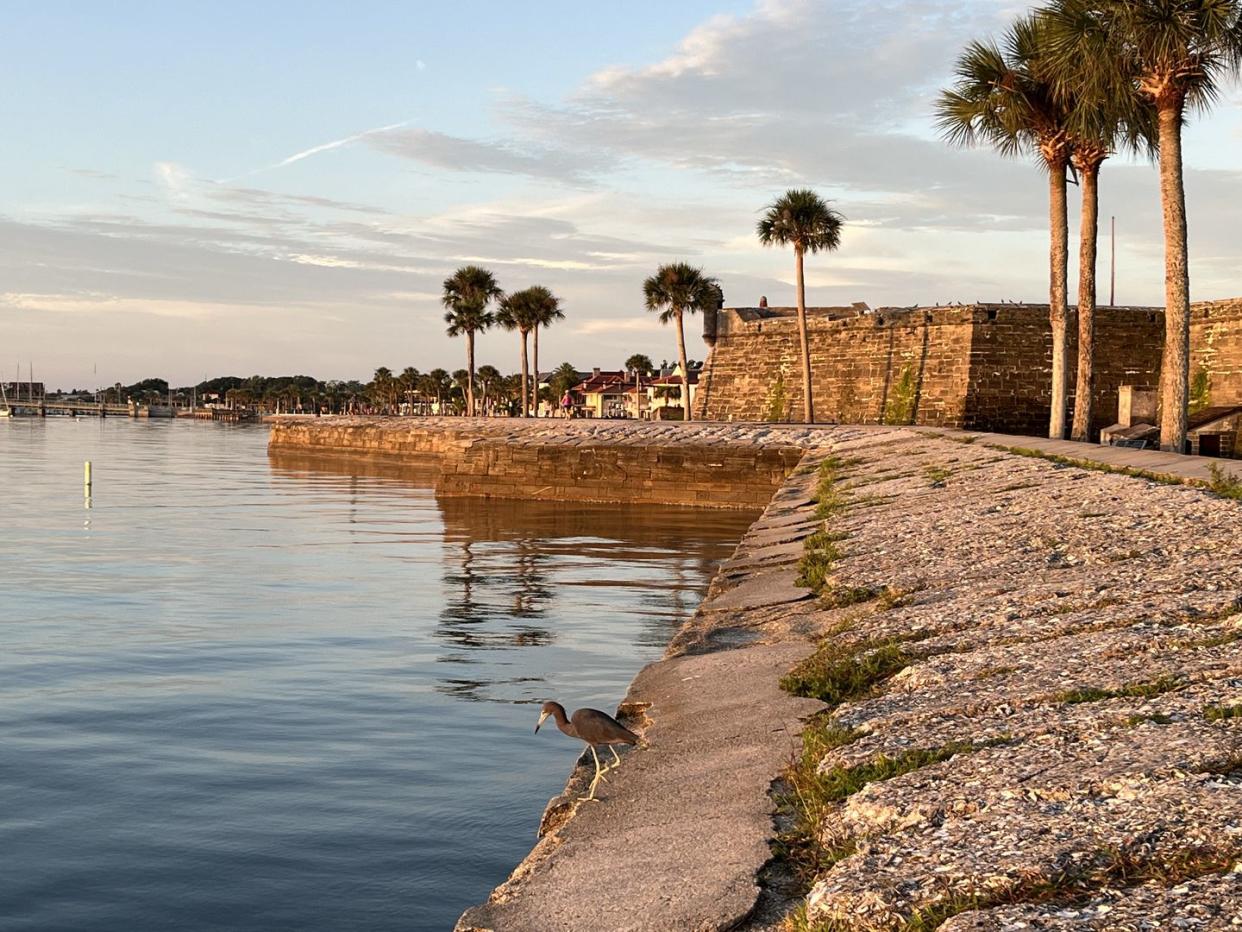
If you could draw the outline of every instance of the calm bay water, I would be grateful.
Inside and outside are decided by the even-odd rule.
[[[532,735],[539,701],[612,708],[639,666],[658,656],[753,516],[674,509],[436,500],[427,476],[370,465],[268,457],[266,429],[181,422],[21,418],[0,427],[0,930],[397,930],[449,928],[462,908],[485,897],[530,848],[543,803],[558,791],[581,747],[556,732]],[[83,507],[82,462],[94,461],[94,499]]]

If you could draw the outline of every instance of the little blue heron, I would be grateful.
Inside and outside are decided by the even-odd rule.
[[[593,800],[596,786],[605,773],[619,766],[621,761],[613,746],[618,744],[637,745],[640,738],[609,715],[599,710],[586,708],[575,711],[572,716],[567,716],[565,709],[559,702],[550,701],[543,704],[538,722],[535,727],[536,733],[547,718],[552,717],[560,731],[569,736],[584,741],[590,749],[594,759],[596,772],[586,799]],[[602,769],[595,749],[595,745],[607,745],[614,755],[615,763]]]

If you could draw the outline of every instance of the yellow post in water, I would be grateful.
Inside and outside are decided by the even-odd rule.
[[[87,498],[91,497],[92,485],[92,466],[91,461],[84,461],[84,493]]]

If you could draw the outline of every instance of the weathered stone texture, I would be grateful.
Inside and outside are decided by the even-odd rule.
[[[967,428],[1040,436],[1047,433],[1051,402],[1052,335],[1047,307],[1003,305],[977,308],[972,335],[969,382],[964,400]],[[1116,422],[1119,390],[1122,385],[1154,386],[1158,383],[1163,332],[1163,312],[1141,308],[1101,308],[1097,312],[1093,427],[1097,430]],[[1068,324],[1067,357],[1070,361],[1069,404],[1074,404],[1077,349],[1077,314],[1071,309]]]
[[[861,316],[820,315],[812,308],[809,323],[817,418],[842,423],[910,423],[1040,435],[1046,432],[1050,411],[1051,331],[1047,306],[982,304],[963,307],[884,309]],[[762,318],[759,311],[725,309],[718,317],[716,336],[696,401],[698,417],[722,420],[800,420],[801,414],[800,356],[796,320],[781,309],[768,309],[777,316]],[[1116,421],[1118,389],[1123,385],[1158,386],[1165,322],[1160,308],[1101,308],[1097,310],[1095,430]],[[1242,403],[1242,300],[1195,304],[1192,315],[1192,373],[1210,386],[1210,404]],[[1069,316],[1070,401],[1073,405],[1078,320],[1072,308]]]
[[[1242,899],[1225,872],[1242,857],[1242,835],[1236,815],[1242,796],[1242,710],[1242,570],[1238,547],[1239,505],[1201,491],[1064,467],[971,444],[912,440],[895,445],[835,445],[847,462],[837,486],[846,507],[830,519],[830,529],[845,536],[832,585],[890,593],[890,599],[802,615],[800,624],[820,623],[838,657],[897,642],[906,656],[905,668],[864,696],[836,707],[833,718],[858,738],[822,755],[821,775],[947,748],[948,758],[866,785],[830,810],[820,828],[824,843],[853,851],[820,877],[809,898],[812,920],[865,932],[886,932],[976,908],[944,929],[1229,927],[1180,924],[1198,915],[1179,885],[1194,881],[1212,898],[1202,916],[1237,917]],[[1138,926],[1141,902],[1166,924]],[[1095,924],[1074,925],[1057,918],[1076,909]],[[1123,896],[1115,890],[1150,879],[1153,885]],[[1103,923],[1115,904],[1117,925]]]
[[[1207,397],[1202,400],[1208,405],[1242,404],[1242,298],[1194,305],[1191,316],[1191,373],[1192,389],[1197,379],[1202,384],[1206,381]]]
[[[834,319],[813,315],[808,320],[817,415],[822,419],[850,423],[921,423],[963,427],[973,319],[970,309],[950,308],[935,312],[918,310],[880,310],[873,315]],[[745,321],[727,309],[719,318],[717,336],[698,395],[699,416],[712,419],[749,421],[800,420],[802,408],[800,349],[796,318],[782,316]]]

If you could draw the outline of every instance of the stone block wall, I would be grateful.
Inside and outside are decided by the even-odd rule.
[[[1043,436],[1047,432],[1050,415],[1052,336],[1047,306],[988,305],[975,308],[965,426],[974,429]],[[1158,384],[1164,323],[1162,312],[1148,308],[1102,308],[1097,311],[1093,427],[1097,431],[1116,422],[1119,390],[1122,385],[1154,387]],[[1077,361],[1077,315],[1071,308],[1068,323],[1067,361],[1070,370],[1069,391],[1071,413],[1073,408]]]
[[[808,321],[816,414],[819,419],[851,423],[917,423],[963,427],[973,318],[968,308],[945,308],[934,312],[915,309],[882,309],[872,314],[843,317],[822,316],[813,309]],[[752,421],[800,421],[802,414],[800,347],[796,318],[784,308],[771,310],[771,316],[747,318],[728,308],[721,312],[713,347],[696,401],[699,418]]]
[[[1050,409],[1051,331],[1047,306],[1002,304],[903,309],[882,308],[866,315],[819,317],[813,308],[808,321],[817,419],[847,423],[924,424],[1042,435],[1046,432]],[[790,312],[725,309],[719,315],[713,346],[697,401],[698,417],[721,420],[799,420],[801,416],[800,358],[796,321]],[[1122,384],[1157,385],[1163,334],[1163,312],[1148,308],[1103,308],[1097,312],[1095,428],[1115,422],[1118,390]],[[1070,313],[1069,359],[1075,367],[1077,318]]]
[[[681,446],[671,449],[640,445],[572,446],[550,443],[476,443],[460,455],[444,460],[436,490],[441,495],[537,500],[619,502],[686,505],[712,508],[763,509],[797,463],[803,451],[793,448],[732,448]]]
[[[1191,361],[1190,366],[1192,403],[1200,402],[1199,406],[1242,404],[1242,299],[1199,303],[1193,306],[1191,316]]]
[[[711,428],[706,425],[657,425],[646,422],[441,418],[326,418],[273,421],[268,449],[278,458],[346,455],[410,465],[433,465],[436,469],[435,488],[439,495],[510,499],[665,504],[728,509],[763,509],[802,457],[808,439],[802,435],[778,436],[780,429]]]

